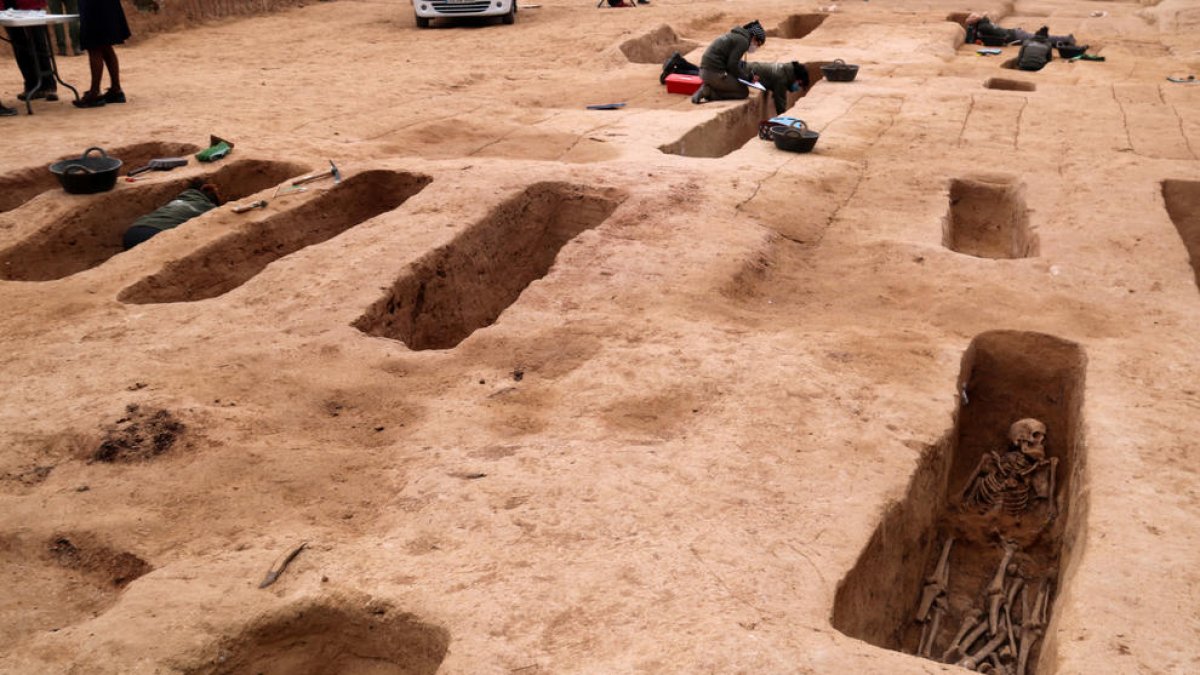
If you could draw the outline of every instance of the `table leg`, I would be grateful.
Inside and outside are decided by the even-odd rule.
[[[55,81],[72,91],[76,101],[80,100],[80,96],[76,88],[64,81],[61,77],[57,68],[57,63],[53,48],[50,39],[50,35],[49,26],[44,26],[45,35],[46,39],[45,43],[47,47],[51,69]]]

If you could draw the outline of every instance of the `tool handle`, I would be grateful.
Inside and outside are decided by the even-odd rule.
[[[235,213],[243,213],[256,208],[264,208],[268,203],[264,200],[259,200],[246,204],[233,207],[232,211]]]
[[[331,170],[293,180],[292,186],[296,186],[311,182],[320,179],[328,177],[332,175],[332,170]]]

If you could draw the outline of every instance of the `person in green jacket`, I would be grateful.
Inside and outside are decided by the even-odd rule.
[[[744,99],[749,96],[748,87],[737,80],[749,78],[742,61],[745,54],[752,53],[766,42],[766,32],[757,20],[741,26],[735,27],[711,43],[703,54],[700,66],[700,75],[703,85],[693,94],[692,102],[698,104],[706,101]]]
[[[196,184],[180,193],[176,198],[152,212],[137,219],[123,235],[123,248],[128,250],[166,230],[175,228],[185,222],[221,205],[223,200],[216,186],[210,183]]]
[[[751,62],[747,64],[747,69],[752,78],[764,86],[773,96],[776,114],[781,115],[786,111],[789,93],[793,93],[808,89],[810,85],[810,76],[804,64],[794,61],[787,63]]]

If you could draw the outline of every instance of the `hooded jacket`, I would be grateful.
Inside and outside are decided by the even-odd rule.
[[[789,85],[798,80],[802,83],[807,83],[806,73],[801,74],[796,71],[796,65],[802,70],[804,65],[793,62],[781,63],[751,62],[746,66],[749,75],[758,77],[759,83],[772,93],[776,114],[783,114],[787,108],[789,89]]]
[[[741,62],[743,57],[749,48],[751,37],[749,31],[739,25],[713,41],[704,52],[700,65],[702,69],[710,70],[720,73],[727,73],[735,77],[746,79],[747,74],[743,68]]]

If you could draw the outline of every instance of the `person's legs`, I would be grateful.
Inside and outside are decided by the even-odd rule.
[[[102,97],[105,103],[116,104],[121,104],[126,102],[126,97],[121,87],[120,81],[119,62],[115,50],[113,46],[106,46],[100,50],[104,61],[108,69],[111,83],[109,88]]]
[[[143,225],[134,225],[127,230],[123,236],[123,248],[127,251],[140,244],[159,234],[162,231],[156,228]]]
[[[7,32],[18,67],[22,75],[25,91],[30,92],[36,91],[38,84],[35,60],[31,51],[32,45],[24,28],[5,28]]]
[[[51,52],[52,46],[49,31],[44,28],[34,30],[31,42],[34,62],[42,74],[39,90],[47,94],[51,94],[57,91],[57,83],[54,78]]]
[[[77,19],[71,21],[68,25],[74,55],[79,55],[83,53],[80,41],[80,21]],[[67,14],[79,14],[79,0],[64,0],[65,9]]]
[[[704,79],[711,92],[708,98],[712,100],[735,100],[748,98],[749,90],[747,86],[739,82],[736,77],[727,73],[722,73],[718,76]],[[701,69],[702,77],[705,70]]]
[[[66,35],[64,30],[62,24],[55,24],[53,28],[58,55],[66,57],[67,51]],[[50,14],[64,14],[69,12],[64,11],[64,4],[63,0],[48,0],[48,9]]]
[[[85,108],[97,107],[105,105],[104,97],[100,95],[100,85],[105,64],[102,51],[104,47],[87,49],[89,62],[90,76],[90,87],[79,100],[72,102],[76,107]]]

